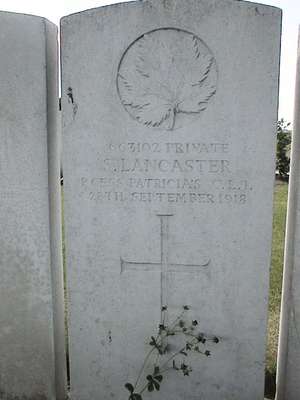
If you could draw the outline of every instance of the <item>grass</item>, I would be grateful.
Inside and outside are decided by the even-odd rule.
[[[277,181],[275,186],[274,201],[273,231],[272,254],[272,259],[270,279],[269,313],[268,334],[266,361],[266,383],[268,394],[272,396],[275,388],[276,365],[279,327],[281,295],[284,246],[285,228],[288,186],[288,184],[278,181]]]

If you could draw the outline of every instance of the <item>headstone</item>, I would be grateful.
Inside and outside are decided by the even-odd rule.
[[[283,291],[282,298],[279,348],[278,357],[277,380],[277,400],[298,400],[300,397],[300,292],[300,250],[299,246],[300,234],[299,230],[300,218],[300,198],[299,194],[300,176],[300,67],[300,35],[299,35],[298,58],[296,87],[295,98],[294,121],[293,129],[290,173],[288,206],[284,268]]]
[[[126,3],[90,10],[63,18],[61,26],[62,42],[62,90],[65,211],[69,308],[71,395],[73,399],[88,400],[129,398],[124,383],[134,383],[161,319],[162,308],[170,321],[180,313],[184,305],[189,305],[191,315],[199,321],[199,330],[221,338],[217,346],[207,345],[212,352],[212,357],[192,357],[193,372],[187,377],[173,370],[164,379],[159,394],[143,393],[144,398],[223,400],[261,400],[263,396],[268,288],[271,245],[273,186],[274,182],[281,10],[273,7],[234,0],[153,0]]]
[[[1,270],[0,291],[0,398],[4,400],[50,400],[64,398],[64,351],[61,252],[59,182],[58,138],[57,134],[58,120],[57,41],[57,28],[44,19],[33,16],[0,12],[0,41],[1,47],[0,70],[0,171],[1,201],[0,224],[0,266]]]

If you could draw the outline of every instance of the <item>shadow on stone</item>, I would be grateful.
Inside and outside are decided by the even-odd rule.
[[[270,371],[266,371],[265,380],[265,395],[266,399],[273,399],[275,398],[276,388],[276,376],[275,372],[273,373],[268,372]]]

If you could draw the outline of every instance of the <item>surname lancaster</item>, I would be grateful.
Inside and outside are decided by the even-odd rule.
[[[103,161],[103,167],[104,171],[119,173],[132,173],[136,172],[143,173],[153,172],[172,173],[182,173],[193,172],[201,174],[204,173],[221,173],[230,172],[230,162],[227,160],[219,160],[211,159],[207,160],[201,159],[190,159],[186,160],[172,159],[174,160],[166,159],[145,159],[137,158],[131,159],[119,158],[105,158]]]

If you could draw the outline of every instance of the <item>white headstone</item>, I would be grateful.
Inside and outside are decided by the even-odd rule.
[[[165,0],[155,0],[119,4],[87,11],[62,18],[62,89],[66,234],[70,321],[71,397],[78,400],[119,399],[128,397],[124,384],[135,380],[149,347],[149,341],[160,321],[161,307],[167,304],[169,321],[179,314],[183,305],[190,305],[192,315],[200,321],[199,329],[222,338],[210,358],[193,357],[193,372],[189,378],[172,370],[161,384],[161,392],[152,396],[168,399],[239,400],[259,400],[263,399],[265,347],[272,217],[281,11],[273,7],[233,0]]]
[[[300,198],[299,194],[300,180],[300,71],[300,35],[299,35],[298,58],[293,129],[290,174],[287,225],[286,236],[284,270],[283,289],[282,298],[280,332],[277,375],[277,400],[299,400],[300,396],[300,249],[299,245],[300,235]]]
[[[0,237],[0,266],[1,270],[0,289],[0,398],[6,400],[48,400],[56,398],[62,400],[65,394],[64,375],[63,297],[62,287],[59,182],[58,133],[57,29],[54,25],[39,17],[0,12],[0,45],[1,49],[0,66],[0,184],[1,188]]]

